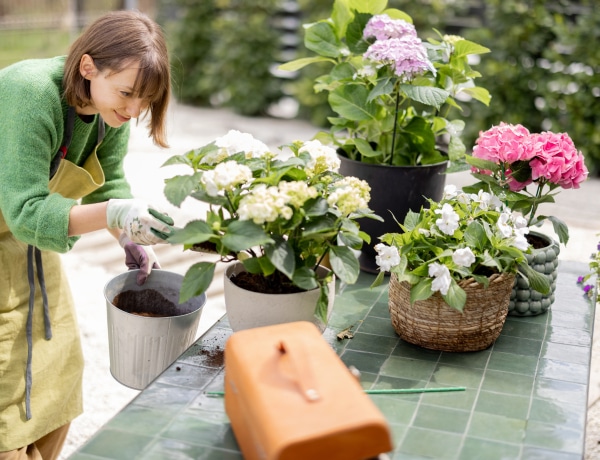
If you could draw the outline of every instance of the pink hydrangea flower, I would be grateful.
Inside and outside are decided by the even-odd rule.
[[[587,178],[588,172],[584,162],[584,158],[581,152],[577,150],[569,135],[565,133],[561,133],[543,132],[544,133],[532,135],[535,157],[530,163],[532,170],[532,181],[543,179],[567,189],[572,188],[579,188],[580,184]]]
[[[427,56],[427,52],[420,39],[415,36],[405,36],[401,38],[392,38],[384,40],[377,40],[365,52],[364,57],[373,61],[392,65],[397,76],[407,81],[417,75],[422,74],[429,70],[435,73],[435,68]]]
[[[385,15],[376,15],[371,18],[366,25],[363,32],[363,38],[375,37],[376,40],[386,40],[392,38],[399,38],[406,35],[417,37],[417,33],[414,25],[403,20],[399,19],[393,19],[384,14]]]
[[[501,122],[499,126],[494,126],[488,130],[480,133],[473,150],[473,156],[498,163],[506,163],[510,164],[519,161],[527,161],[535,156],[534,147],[529,130],[520,124],[514,125]]]
[[[535,155],[533,139],[528,129],[519,124],[515,125],[502,122],[498,126],[494,126],[488,130],[480,133],[473,150],[473,156],[479,158],[491,161],[498,164],[505,163],[507,180],[510,190],[515,191],[519,191],[523,189],[533,181],[530,179],[525,182],[518,182],[511,177],[511,171],[509,165],[517,161],[530,161]],[[485,174],[490,174],[490,171],[478,171]]]

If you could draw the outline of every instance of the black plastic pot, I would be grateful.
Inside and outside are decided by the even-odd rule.
[[[371,236],[371,245],[364,244],[359,260],[362,272],[378,273],[378,267],[375,261],[376,252],[373,247],[380,242],[379,237],[385,233],[402,232],[396,221],[403,222],[405,217],[409,210],[416,212],[428,204],[426,197],[437,201],[442,198],[446,177],[447,162],[421,166],[394,166],[367,164],[338,155],[341,161],[340,173],[345,176],[354,176],[367,182],[371,188],[371,199],[369,206],[374,212],[383,218],[384,222],[368,219],[360,219],[359,223],[362,231]]]

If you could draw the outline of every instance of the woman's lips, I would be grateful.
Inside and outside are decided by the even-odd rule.
[[[116,111],[115,112],[117,119],[122,123],[124,123],[130,120],[130,117],[125,117],[121,115]]]

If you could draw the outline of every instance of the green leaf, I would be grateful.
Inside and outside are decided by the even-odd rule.
[[[184,164],[192,167],[192,163],[186,154],[183,155],[179,155],[173,156],[166,160],[161,166],[162,167],[170,165],[177,165]]]
[[[410,295],[410,300],[411,304],[419,300],[425,300],[429,298],[434,293],[431,289],[432,279],[428,277],[422,279],[415,285],[411,286]]]
[[[355,16],[353,21],[348,25],[346,33],[346,42],[351,52],[357,55],[363,54],[368,49],[369,43],[363,39],[363,32],[366,25],[371,16],[370,14],[358,13]]]
[[[550,291],[550,283],[546,275],[540,273],[535,270],[526,263],[520,263],[518,267],[519,271],[524,277],[528,282],[529,286],[533,289],[543,294],[548,294]]]
[[[485,248],[489,241],[484,228],[481,222],[474,220],[468,226],[464,234],[464,239],[467,246],[472,248],[476,248],[479,252],[483,252]]]
[[[346,30],[349,23],[353,20],[353,15],[346,1],[334,1],[332,9],[331,17],[337,37],[341,40],[346,34]]]
[[[340,240],[344,245],[353,249],[358,250],[362,247],[363,241],[359,236],[353,233],[347,232],[340,232],[338,236],[339,236]]]
[[[453,53],[455,57],[465,57],[469,55],[478,54],[482,54],[489,53],[490,49],[476,43],[464,39],[457,41],[454,45],[454,53]]]
[[[342,45],[340,41],[336,35],[332,25],[327,22],[321,21],[310,25],[306,30],[304,42],[305,46],[310,50],[322,56],[336,58],[341,55],[340,49]]]
[[[489,106],[491,100],[491,96],[488,90],[481,87],[468,87],[461,89],[461,93],[466,93],[474,99],[477,100],[487,106]]]
[[[325,324],[327,324],[328,303],[329,295],[329,289],[327,284],[322,284],[320,287],[320,295],[316,307],[315,312],[315,316],[319,319]]]
[[[406,96],[411,99],[429,106],[432,106],[438,109],[442,106],[450,94],[449,92],[436,87],[426,86],[416,86],[405,84],[401,84],[400,87]]]
[[[342,117],[352,121],[375,120],[377,106],[372,102],[367,102],[368,92],[364,86],[358,85],[345,85],[337,88],[329,94],[328,99],[332,109]]]
[[[553,226],[554,232],[558,235],[560,243],[567,245],[569,238],[569,233],[567,225],[563,221],[558,218],[554,216],[548,216],[547,219],[550,220]]]
[[[374,100],[383,95],[387,95],[392,93],[394,89],[394,81],[388,77],[389,78],[380,79],[375,86],[370,92],[367,99],[368,103]]]
[[[319,284],[316,279],[316,273],[308,267],[303,266],[298,268],[294,273],[292,279],[293,283],[297,286],[301,288],[306,290],[310,290],[318,288]]]
[[[487,160],[472,156],[473,155],[466,155],[465,159],[467,163],[481,170],[488,170],[494,172],[498,171],[500,167],[498,164],[490,160]]]
[[[292,72],[297,71],[303,68],[308,65],[319,62],[331,62],[335,63],[335,60],[326,57],[320,56],[316,56],[314,57],[309,57],[297,59],[280,65],[277,69],[284,71],[288,71]]]
[[[387,6],[388,0],[348,0],[348,4],[351,10],[355,10],[362,13],[369,13],[373,15],[379,14],[383,12]]]
[[[201,262],[191,266],[187,271],[182,282],[180,293],[179,302],[183,303],[196,296],[200,295],[206,291],[210,285],[213,279],[215,270],[215,263],[205,262]]]
[[[208,240],[215,235],[212,230],[212,228],[204,221],[196,220],[188,222],[183,229],[176,228],[170,236],[167,241],[172,244],[192,244],[204,242]]]
[[[461,312],[463,311],[467,296],[466,292],[462,289],[454,279],[451,279],[451,283],[447,294],[442,296],[448,305],[457,310]]]
[[[321,216],[326,214],[329,210],[329,206],[326,200],[322,198],[314,199],[306,202],[304,206],[304,211],[306,216],[311,217]]]
[[[360,138],[355,138],[353,140],[356,147],[360,154],[366,157],[373,157],[380,156],[382,153],[375,150],[374,151],[369,142],[364,139]]]
[[[338,278],[343,282],[349,284],[354,284],[357,280],[360,273],[360,265],[356,255],[350,248],[343,246],[332,246],[330,249],[330,262],[332,269]]]
[[[251,221],[243,220],[245,221],[237,220],[230,223],[227,228],[227,231],[222,240],[224,246],[225,246],[234,252],[240,252],[256,246],[268,244],[273,242],[272,238],[258,225]]]
[[[292,279],[295,271],[295,258],[294,251],[287,241],[282,238],[278,238],[271,243],[264,246],[265,253],[272,264],[281,272]]]
[[[400,10],[393,8],[386,9],[386,10],[382,13],[388,15],[390,18],[395,19],[401,19],[411,24],[413,23],[413,20],[411,16],[410,16],[406,13]]]
[[[202,173],[196,173],[192,175],[181,175],[165,180],[164,194],[168,201],[172,204],[179,207],[181,204],[197,186]]]

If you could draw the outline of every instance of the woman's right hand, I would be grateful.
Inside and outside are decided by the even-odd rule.
[[[132,242],[137,244],[148,245],[163,243],[173,230],[174,221],[167,215],[152,208],[146,203],[137,199],[112,199],[108,201],[106,210],[107,224],[109,228],[118,228],[122,229]]]

